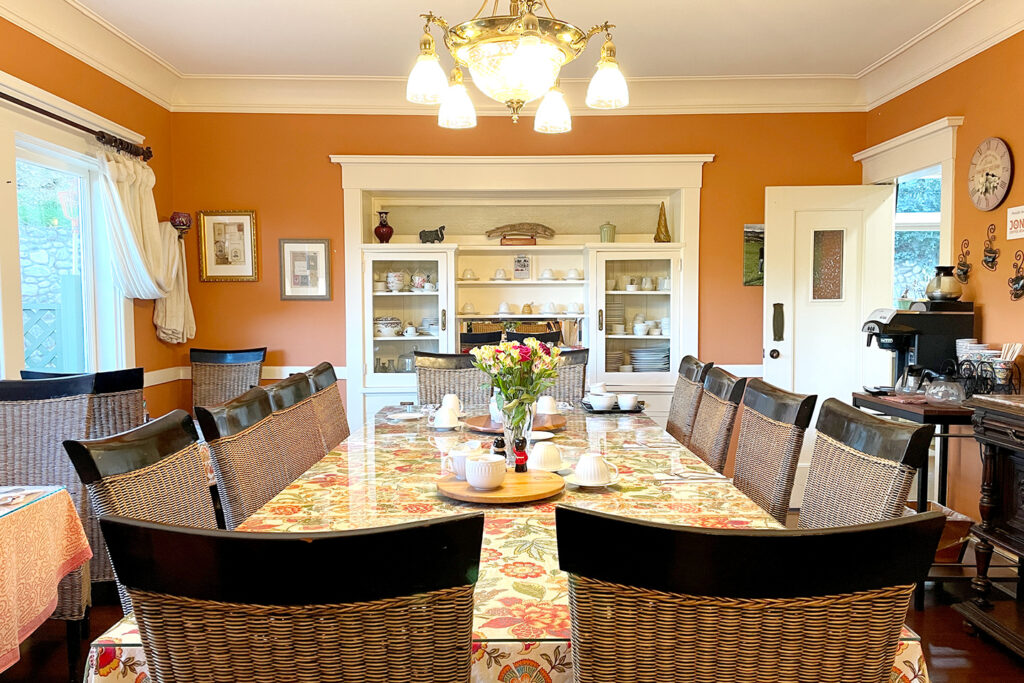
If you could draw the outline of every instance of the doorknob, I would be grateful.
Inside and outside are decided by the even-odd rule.
[[[776,349],[772,349],[769,353],[769,357],[772,359],[778,359],[780,356],[780,352]]]

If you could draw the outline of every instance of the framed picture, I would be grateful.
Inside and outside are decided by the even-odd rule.
[[[530,279],[532,274],[531,264],[532,265],[531,256],[524,254],[519,254],[514,257],[513,266],[513,279]]]
[[[744,224],[743,265],[743,286],[763,286],[764,274],[764,224]]]
[[[258,281],[258,257],[257,248],[258,240],[255,211],[198,211],[197,215],[199,230],[199,247],[200,281]]]
[[[279,239],[281,273],[281,300],[331,300],[330,264],[330,239]]]

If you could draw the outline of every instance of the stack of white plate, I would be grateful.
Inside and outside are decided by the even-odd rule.
[[[618,372],[620,366],[624,364],[624,351],[606,351],[606,372]]]
[[[613,324],[624,324],[624,303],[620,302],[608,301],[610,302],[606,302],[605,310],[606,326],[609,326]]]
[[[670,348],[667,346],[656,346],[658,347],[640,348],[635,348],[630,350],[631,363],[635,372],[663,372],[669,370],[669,362]]]

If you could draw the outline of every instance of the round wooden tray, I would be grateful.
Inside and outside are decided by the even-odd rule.
[[[464,423],[472,430],[486,433],[499,434],[503,433],[503,424],[492,421],[489,415],[479,415],[465,418]],[[564,415],[544,415],[535,415],[532,428],[535,431],[552,431],[566,427],[567,421]]]
[[[448,475],[437,482],[437,490],[447,497],[467,502],[497,504],[526,502],[545,499],[562,491],[565,486],[564,479],[559,475],[544,471],[530,470],[525,473],[518,473],[508,470],[502,484],[496,489],[484,491],[472,487],[468,482],[455,479],[454,475]]]

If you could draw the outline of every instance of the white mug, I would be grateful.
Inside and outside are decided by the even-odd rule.
[[[460,400],[457,395],[453,393],[449,393],[444,395],[440,404],[442,408],[451,408],[457,415],[462,412],[462,408]]]
[[[462,274],[462,279],[472,280],[476,278],[475,272],[469,268],[465,268]]]
[[[559,414],[557,402],[553,396],[539,396],[536,405],[536,414],[542,414],[555,415]]]
[[[586,486],[599,486],[607,484],[613,479],[612,472],[614,470],[614,477],[618,478],[618,468],[612,463],[608,463],[602,454],[593,452],[586,452],[581,455],[575,469],[576,479],[579,484]]]
[[[507,302],[501,302],[499,306],[498,312],[503,314],[507,313],[511,313],[511,305]]]
[[[567,279],[581,279],[580,272],[577,268],[572,268],[567,271],[567,276],[566,274]]]
[[[527,464],[529,470],[556,471],[562,467],[562,459],[561,452],[558,446],[548,441],[542,441],[534,444],[528,457]]]
[[[458,423],[458,415],[456,411],[448,407],[441,406],[428,420],[428,425],[437,429],[453,429]]]
[[[633,410],[637,407],[638,401],[638,394],[618,394],[618,405],[621,410]]]
[[[441,462],[442,467],[453,473],[458,481],[462,481],[466,480],[466,462],[468,457],[475,454],[473,451],[457,449],[451,451],[448,455],[443,457]]]
[[[497,268],[494,273],[494,279],[501,280],[507,279],[507,274],[504,268]]]
[[[501,485],[506,473],[506,460],[503,456],[488,453],[471,455],[465,460],[465,469],[466,481],[475,488],[482,490],[489,490],[497,488]]]
[[[607,393],[607,386],[605,382],[598,382],[590,384],[589,389],[591,394],[602,394]]]
[[[545,268],[541,273],[540,278],[541,279],[549,280],[554,278],[553,270],[549,268]]]

